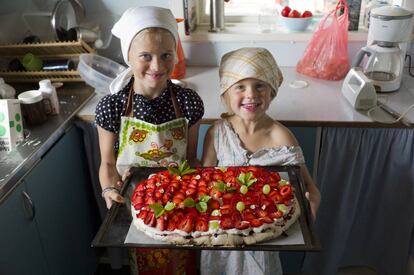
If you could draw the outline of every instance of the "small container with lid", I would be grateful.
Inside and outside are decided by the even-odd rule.
[[[51,111],[51,115],[55,115],[60,113],[60,108],[59,101],[58,99],[56,90],[49,79],[45,79],[40,81],[39,82],[39,91],[41,91],[44,98],[48,98],[50,101],[52,110]]]
[[[15,99],[15,95],[16,93],[15,89],[11,86],[9,84],[5,83],[3,78],[0,78],[0,99]]]

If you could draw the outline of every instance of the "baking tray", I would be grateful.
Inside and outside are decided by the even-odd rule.
[[[301,214],[298,220],[295,224],[299,226],[303,239],[303,244],[286,244],[283,240],[290,237],[286,232],[274,240],[270,240],[251,245],[225,246],[210,246],[180,245],[154,240],[137,230],[137,234],[142,234],[139,236],[147,241],[140,243],[124,243],[131,225],[132,219],[130,209],[130,197],[136,185],[143,180],[148,178],[150,174],[165,170],[167,168],[132,168],[131,175],[126,181],[121,190],[121,194],[125,197],[127,203],[123,204],[114,203],[108,212],[99,230],[92,243],[92,247],[136,247],[182,249],[231,250],[257,250],[263,251],[267,250],[288,251],[320,251],[320,243],[315,233],[311,219],[310,208],[309,203],[304,195],[305,191],[303,180],[301,176],[299,166],[267,166],[266,169],[288,175],[289,180],[296,190],[296,194],[301,210]]]

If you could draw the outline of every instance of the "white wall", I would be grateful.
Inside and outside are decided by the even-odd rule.
[[[183,47],[188,65],[208,65],[217,66],[221,57],[226,52],[240,47],[251,46],[258,46],[268,48],[274,55],[281,66],[295,66],[297,62],[301,57],[307,45],[306,41],[297,42],[283,41],[265,41],[259,42],[255,41],[247,42],[233,41],[235,42],[223,41],[207,41],[203,42],[183,42]],[[98,50],[98,54],[106,56],[119,62],[123,62],[119,45],[119,41],[116,37],[110,40],[110,30],[115,22],[127,8],[137,5],[156,5],[173,9],[177,16],[183,16],[178,13],[177,8],[182,1],[177,0],[80,0],[84,4],[86,14],[83,25],[94,27],[98,26],[102,30],[104,42],[109,42],[106,49]],[[50,12],[58,0],[0,0],[0,43],[4,43],[19,42],[28,34],[28,30],[21,18],[23,13],[39,11],[44,12]],[[356,53],[364,44],[364,42],[349,42],[349,55],[350,61],[354,57]]]

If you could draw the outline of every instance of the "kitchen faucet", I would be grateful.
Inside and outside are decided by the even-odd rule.
[[[210,0],[210,32],[218,32],[223,30],[224,28],[224,0]]]

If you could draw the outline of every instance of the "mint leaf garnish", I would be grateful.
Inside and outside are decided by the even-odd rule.
[[[169,172],[172,174],[179,176],[183,176],[189,174],[191,174],[197,171],[196,169],[192,169],[187,162],[187,160],[185,160],[177,167],[179,168],[173,167],[168,167]]]
[[[193,200],[194,199],[188,198],[184,200],[184,206],[187,207],[194,207],[195,205],[195,201]]]
[[[200,212],[206,212],[207,210],[207,203],[202,201],[198,202],[196,205],[196,209]]]
[[[161,216],[165,211],[163,207],[160,203],[153,203],[155,204],[150,204],[149,207],[150,208],[154,210],[155,217],[157,218]]]

